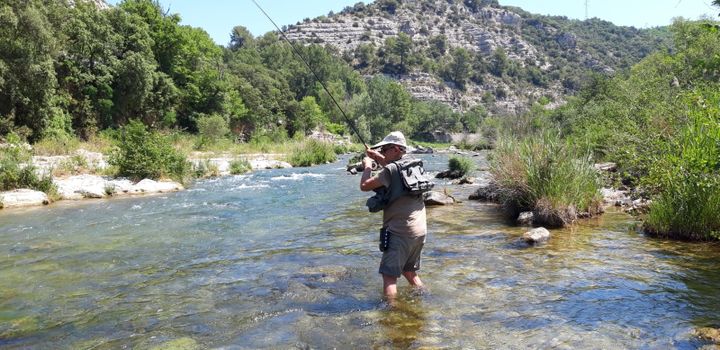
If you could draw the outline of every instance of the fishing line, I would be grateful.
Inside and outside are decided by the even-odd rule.
[[[362,137],[356,128],[354,124],[346,114],[334,97],[306,60],[300,53],[294,44],[288,39],[284,33],[266,12],[261,7],[256,0],[251,0],[256,6],[267,18],[275,27],[278,31],[282,37],[291,47],[293,51],[301,60],[308,68],[315,78],[321,85],[334,103],[338,108],[346,121],[359,139],[365,146],[367,148],[369,148],[367,144]]]

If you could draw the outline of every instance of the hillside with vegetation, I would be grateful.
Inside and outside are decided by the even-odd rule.
[[[457,111],[480,105],[493,114],[514,114],[526,111],[532,103],[547,98],[554,106],[564,103],[565,96],[574,94],[580,89],[585,77],[591,73],[613,74],[625,70],[653,51],[668,48],[671,44],[667,28],[640,29],[618,26],[596,18],[583,21],[559,17],[535,15],[518,8],[501,6],[494,0],[424,0],[412,1],[380,0],[370,4],[359,3],[338,13],[332,13],[285,27],[286,34],[291,40],[332,46],[354,68],[366,75],[385,74],[402,83],[414,97],[423,100],[443,101]]]

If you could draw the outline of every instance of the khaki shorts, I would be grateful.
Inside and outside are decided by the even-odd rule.
[[[424,245],[426,236],[414,237],[409,237],[390,233],[388,249],[383,254],[379,269],[379,273],[390,276],[399,277],[404,272],[416,271],[420,269],[421,255],[422,249]]]

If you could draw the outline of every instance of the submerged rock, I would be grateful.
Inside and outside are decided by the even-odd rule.
[[[471,177],[462,177],[461,179],[454,181],[453,180],[453,184],[461,185],[468,184],[473,184],[476,182],[475,178]]]
[[[720,329],[708,327],[702,327],[694,330],[693,334],[702,339],[706,340],[711,341],[717,344],[720,344]]]
[[[449,205],[457,203],[453,197],[442,192],[434,191],[430,191],[423,194],[423,198],[426,205],[430,206],[439,205]]]
[[[523,235],[523,239],[529,244],[536,244],[546,242],[550,237],[550,232],[546,229],[542,227],[539,227],[526,232]]]
[[[44,205],[49,204],[49,198],[44,192],[27,189],[18,189],[12,191],[0,192],[0,208],[21,207]]]

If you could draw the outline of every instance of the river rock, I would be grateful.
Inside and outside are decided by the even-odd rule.
[[[601,194],[603,197],[603,201],[605,205],[610,205],[621,206],[630,204],[631,200],[627,195],[627,191],[623,191],[610,188],[601,188]]]
[[[325,283],[331,283],[336,282],[349,276],[349,271],[346,267],[342,266],[330,265],[325,266],[303,267],[300,271],[301,276],[306,279],[313,281],[317,281]]]
[[[249,161],[253,169],[264,169],[287,168],[292,168],[292,165],[288,163],[283,161],[274,160],[258,159]]]
[[[140,192],[145,193],[161,193],[179,191],[183,189],[183,186],[178,183],[170,181],[157,181],[149,179],[145,179],[135,184],[134,188]]]
[[[532,224],[534,216],[533,213],[528,211],[528,212],[521,212],[516,221],[517,224],[520,225],[528,226]]]
[[[497,185],[492,181],[478,188],[475,192],[470,195],[468,199],[472,200],[487,201],[497,201],[499,194]]]
[[[702,339],[706,340],[711,341],[717,344],[720,344],[720,329],[708,327],[695,328],[694,335]]]
[[[441,172],[436,175],[436,178],[443,179],[447,178],[450,179],[458,179],[462,177],[464,175],[458,170],[446,170]]]
[[[103,177],[96,175],[86,175],[88,174],[72,176],[64,179],[55,179],[54,181],[61,199],[68,200],[76,200],[86,198],[102,198],[107,195],[106,190],[106,181]]]
[[[0,192],[0,208],[22,207],[44,205],[49,204],[49,199],[45,193],[29,189],[15,189],[17,190]]]
[[[455,204],[456,201],[453,197],[442,192],[434,191],[430,191],[423,194],[423,198],[426,205],[430,206],[439,205],[446,205]]]
[[[414,148],[411,152],[411,153],[416,154],[430,154],[434,153],[434,150],[433,149],[429,147],[425,147],[418,145],[418,146]]]
[[[452,183],[456,185],[474,184],[476,180],[472,177],[462,177],[462,178],[458,180],[454,180]]]
[[[523,235],[523,239],[529,244],[535,244],[545,242],[550,238],[550,232],[546,229],[542,227],[539,227],[526,232]]]

